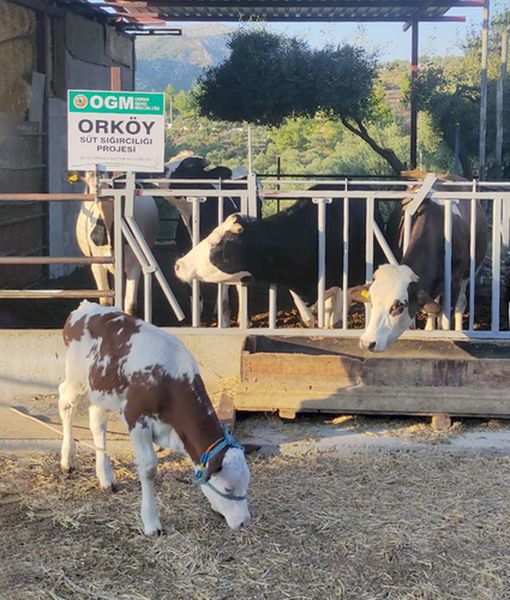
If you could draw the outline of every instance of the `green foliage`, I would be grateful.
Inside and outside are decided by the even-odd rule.
[[[233,35],[229,43],[231,54],[223,64],[208,70],[200,80],[198,102],[201,115],[216,119],[266,125],[280,125],[287,116],[312,116],[319,110],[338,116],[361,118],[370,112],[373,100],[372,95],[373,84],[376,74],[375,60],[362,49],[349,46],[329,46],[319,50],[313,50],[304,41],[260,30],[241,30]]]
[[[464,175],[469,178],[478,172],[480,93],[481,62],[480,55],[481,41],[479,31],[472,31],[463,44],[463,56],[424,60],[417,75],[416,86],[416,95],[418,108],[430,116],[433,127],[453,153],[455,143],[455,129],[458,124],[460,131],[460,160]],[[491,50],[488,71],[487,165],[489,174],[498,175],[494,170],[494,146],[496,134],[496,92],[497,80],[500,75],[500,52],[498,45],[503,27],[510,26],[510,9],[497,17],[491,25]],[[503,175],[510,178],[510,128],[504,129],[503,150]],[[504,92],[505,101],[503,111],[504,123],[510,123],[510,81],[507,77]],[[402,88],[404,102],[409,103],[411,95],[410,77],[405,78]]]

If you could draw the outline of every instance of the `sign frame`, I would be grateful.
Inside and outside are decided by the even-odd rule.
[[[165,109],[164,92],[144,92],[97,90],[68,90],[68,169],[82,171],[95,170],[98,166],[109,171],[157,173],[164,171],[165,138]]]

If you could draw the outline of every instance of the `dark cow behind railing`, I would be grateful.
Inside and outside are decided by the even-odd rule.
[[[185,256],[176,262],[175,268],[176,274],[182,281],[190,282],[193,278],[212,283],[236,284],[251,281],[272,285],[282,286],[290,290],[306,326],[314,326],[315,321],[310,311],[317,302],[318,255],[317,207],[312,198],[298,200],[291,207],[260,221],[238,214],[231,215],[205,239]],[[343,224],[344,198],[338,198],[326,205],[325,316],[325,326],[331,328],[341,323],[343,295]],[[357,200],[349,203],[349,249],[348,282],[349,288],[366,281],[366,200]],[[321,196],[328,197],[328,191],[343,190],[343,187],[325,183],[314,186],[309,191],[322,192]],[[374,264],[381,264],[385,258],[379,246],[375,244]],[[381,221],[377,210],[376,221]]]

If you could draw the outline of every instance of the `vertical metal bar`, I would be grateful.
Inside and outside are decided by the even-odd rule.
[[[403,256],[406,253],[409,243],[411,231],[412,217],[411,212],[404,207],[404,227],[403,250]]]
[[[114,197],[114,262],[115,268],[114,272],[115,302],[115,306],[122,310],[123,310],[123,262],[123,251],[122,222],[123,217],[122,212],[122,196],[116,194]]]
[[[480,85],[481,89],[480,106],[480,120],[479,143],[479,179],[482,180],[486,177],[486,130],[487,108],[488,57],[489,27],[489,12],[490,0],[485,0],[483,10],[482,37],[481,62],[481,80]]]
[[[366,282],[372,282],[374,266],[373,264],[374,256],[374,235],[373,231],[374,209],[374,194],[369,194],[366,199]]]
[[[195,247],[200,241],[200,206],[201,198],[197,197],[191,198],[192,206],[192,246]],[[199,304],[200,298],[200,288],[198,279],[192,279],[192,327],[198,327],[200,324],[200,308]]]
[[[242,329],[248,329],[248,290],[246,285],[241,285],[241,290],[240,298],[241,304],[240,327]]]
[[[277,178],[278,182],[280,180],[281,172],[281,158],[279,155],[277,158]],[[281,202],[280,198],[276,198],[277,213],[281,212],[280,211],[281,207]],[[279,182],[276,187],[277,190],[280,190],[280,187]]]
[[[444,200],[444,236],[445,240],[444,247],[444,288],[443,311],[447,331],[451,329],[452,295],[452,223],[451,200]]]
[[[326,212],[325,208],[326,202],[326,198],[317,198],[312,201],[318,205],[318,277],[317,288],[318,298],[317,302],[318,310],[318,328],[325,328],[325,297],[326,275]]]
[[[252,132],[251,125],[248,125],[248,173],[251,174],[252,172],[252,158],[253,160],[252,151]]]
[[[345,186],[346,195],[343,201],[343,236],[342,240],[343,250],[342,294],[343,303],[342,304],[342,329],[345,330],[348,328],[348,319],[349,297],[348,291],[349,273],[349,198],[347,194],[348,188],[348,180],[346,177],[344,186]]]
[[[366,199],[366,252],[365,256],[366,260],[366,282],[371,282],[373,278],[374,243],[373,225],[374,215],[374,194],[369,194]],[[365,322],[368,323],[370,316],[370,304],[365,302]]]
[[[152,321],[152,272],[148,269],[143,270],[144,280],[144,321],[151,323]]]
[[[501,38],[501,53],[500,76],[497,82],[496,111],[496,140],[495,157],[496,177],[502,177],[502,152],[503,142],[504,120],[503,105],[504,99],[504,90],[506,78],[508,57],[508,37],[510,29],[507,27],[503,32]]]
[[[472,197],[470,203],[470,262],[469,285],[469,322],[468,327],[471,334],[474,330],[475,305],[476,265],[476,232],[477,210],[477,201],[476,197]],[[473,192],[476,193],[477,189],[477,184],[476,180],[473,180]]]
[[[276,328],[277,308],[277,286],[272,284],[269,288],[269,319],[268,326],[271,330]]]
[[[416,89],[418,65],[418,33],[419,23],[417,19],[413,19],[411,33],[412,38],[411,43],[411,86],[410,113],[410,168],[413,169],[417,167],[417,120],[418,116],[417,103],[417,96]]]
[[[501,271],[500,267],[501,253],[501,209],[502,201],[501,197],[496,197],[493,202],[493,221],[492,244],[492,295],[491,318],[491,330],[493,334],[499,332],[500,324],[500,277]]]
[[[250,216],[256,218],[258,217],[257,210],[257,179],[256,174],[250,173],[247,178],[247,204],[248,204],[246,213]]]
[[[217,327],[220,329],[224,328],[225,326],[223,315],[223,300],[224,286],[220,283],[217,290]],[[219,196],[218,201],[218,225],[222,224],[224,220],[224,198]],[[220,190],[221,188],[221,180],[220,182]]]

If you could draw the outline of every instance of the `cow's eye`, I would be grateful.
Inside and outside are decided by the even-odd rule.
[[[397,300],[393,303],[393,304],[390,309],[390,315],[394,317],[401,315],[404,311],[407,306],[407,301],[401,302],[403,301]]]

